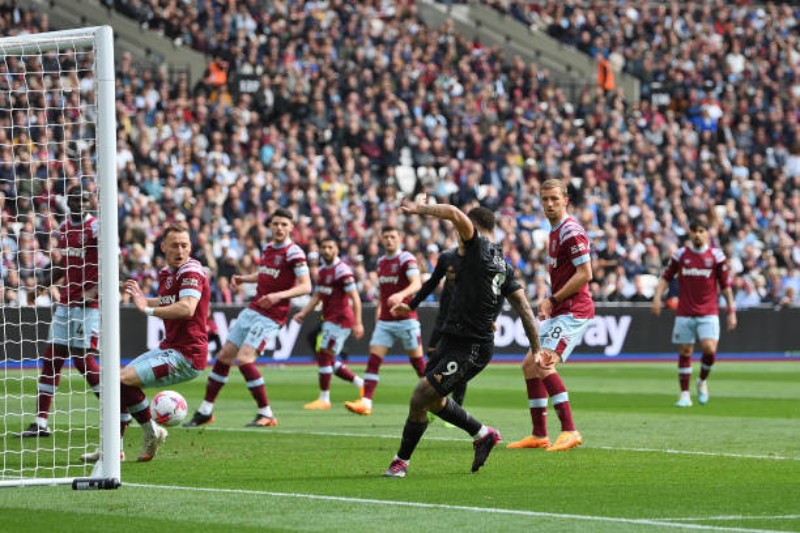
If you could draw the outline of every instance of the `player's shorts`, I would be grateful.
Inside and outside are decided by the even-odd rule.
[[[585,332],[594,319],[592,318],[576,318],[571,314],[565,314],[553,317],[542,322],[540,329],[540,345],[542,349],[547,349],[558,353],[562,362],[566,362],[568,358],[574,349],[581,341]]]
[[[675,319],[672,338],[674,344],[692,344],[697,340],[703,340],[710,339],[719,341],[720,335],[720,324],[718,315],[709,315],[694,317],[679,316]]]
[[[173,349],[163,349],[157,348],[148,351],[135,358],[128,366],[133,367],[137,373],[144,388],[156,386],[160,387],[188,381],[203,373],[193,367],[191,361],[187,360],[182,354]]]
[[[231,342],[238,348],[245,344],[249,345],[255,349],[257,353],[263,351],[269,339],[276,338],[282,326],[278,323],[254,310],[247,308],[240,313],[228,334],[227,341]]]
[[[338,356],[343,348],[345,342],[351,333],[352,329],[344,328],[332,322],[324,321],[317,339],[317,344],[316,349],[317,353],[321,349],[325,349],[331,352],[334,356]]]
[[[407,319],[398,321],[378,321],[372,335],[370,342],[370,346],[384,346],[390,349],[396,341],[400,341],[404,349],[408,351],[417,349],[422,345],[421,338],[421,327],[418,319]]]
[[[88,350],[89,349],[97,349],[100,325],[100,311],[96,308],[70,307],[62,305],[57,305],[49,330],[48,343],[52,343],[73,348]]]
[[[495,344],[491,341],[480,342],[470,339],[448,335],[443,335],[437,346],[436,363],[427,365],[426,372],[426,379],[441,396],[447,396],[461,384],[465,384],[484,369],[492,359]]]

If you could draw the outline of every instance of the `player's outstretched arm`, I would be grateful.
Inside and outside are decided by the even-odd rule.
[[[519,316],[530,345],[531,352],[535,353],[540,350],[540,345],[538,328],[534,313],[526,297],[524,289],[520,288],[507,296],[508,303],[512,306]]]
[[[418,202],[407,202],[399,209],[406,214],[417,214],[425,216],[433,216],[437,218],[452,221],[462,240],[462,241],[470,241],[474,235],[475,229],[470,219],[461,210],[454,206],[447,204],[434,204],[430,205]]]

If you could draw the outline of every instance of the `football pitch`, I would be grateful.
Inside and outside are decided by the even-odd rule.
[[[397,449],[415,376],[408,365],[383,366],[373,416],[360,417],[346,411],[341,402],[357,397],[355,387],[333,378],[331,411],[304,411],[303,404],[317,398],[315,366],[262,367],[270,399],[280,424],[274,428],[244,428],[255,414],[255,406],[236,370],[217,401],[215,424],[199,429],[171,428],[169,438],[152,463],[132,463],[140,448],[141,432],[134,423],[126,435],[125,450],[129,461],[122,464],[123,486],[117,491],[74,491],[66,486],[0,489],[0,531],[145,531],[194,532],[253,531],[444,532],[479,531],[581,531],[594,532],[689,531],[800,531],[800,362],[719,362],[710,381],[711,403],[686,409],[672,407],[678,395],[675,363],[575,363],[561,367],[578,427],[586,444],[567,453],[506,449],[504,445],[531,432],[524,385],[518,365],[493,365],[470,384],[464,406],[480,420],[502,431],[503,441],[478,473],[471,474],[472,440],[461,431],[433,422],[415,453],[406,480],[381,477]],[[191,412],[203,397],[205,378],[174,387],[188,398]],[[559,422],[551,407],[548,417],[551,437],[558,435]]]

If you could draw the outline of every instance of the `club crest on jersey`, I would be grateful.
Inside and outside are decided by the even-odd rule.
[[[282,264],[284,257],[282,256],[275,256],[274,258],[274,262],[275,266],[279,266]]]
[[[392,265],[391,266],[391,272],[393,273],[397,273],[399,266],[400,265],[394,264]]]
[[[173,278],[172,276],[168,276],[165,281],[165,286],[166,290],[171,290],[173,283]]]
[[[704,258],[704,264],[706,267],[710,267],[713,265],[712,260],[711,258]]]

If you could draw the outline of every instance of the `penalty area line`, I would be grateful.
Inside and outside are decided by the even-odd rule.
[[[688,523],[684,522],[673,523],[657,519],[644,519],[568,514],[495,508],[387,500],[298,493],[287,493],[242,489],[233,489],[133,483],[123,483],[123,486],[149,489],[246,495],[338,502],[356,504],[402,507],[410,508],[483,513],[527,517],[553,518],[552,519],[615,523],[651,526],[672,529],[686,529],[746,533],[784,533],[776,530],[770,530],[714,526]]]

